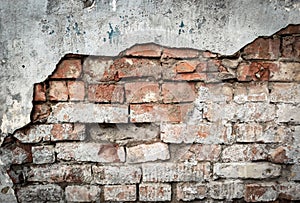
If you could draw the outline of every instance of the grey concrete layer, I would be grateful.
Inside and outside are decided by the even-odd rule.
[[[94,2],[90,0],[32,0],[28,1],[12,0],[0,0],[0,60],[1,64],[0,83],[0,129],[3,136],[26,124],[30,121],[29,117],[32,106],[32,92],[33,84],[44,80],[51,73],[62,56],[70,52],[74,53],[100,55],[116,55],[121,51],[137,43],[154,42],[165,46],[182,47],[187,47],[217,52],[228,55],[235,52],[258,36],[271,34],[291,23],[300,23],[300,2],[295,0],[182,0],[98,0]]]

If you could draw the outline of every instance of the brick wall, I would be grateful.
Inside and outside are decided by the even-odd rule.
[[[123,52],[117,57],[87,56],[68,54],[59,62],[54,72],[44,81],[34,86],[33,110],[31,116],[32,122],[6,139],[2,147],[11,152],[10,158],[12,163],[8,173],[14,183],[14,188],[19,202],[65,202],[133,201],[170,201],[174,202],[200,200],[204,202],[226,201],[269,202],[300,200],[300,116],[299,112],[300,98],[300,26],[291,25],[270,37],[260,37],[232,56],[223,56],[207,51],[167,48],[153,44],[137,45]]]

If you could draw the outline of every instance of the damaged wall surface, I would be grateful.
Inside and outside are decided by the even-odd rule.
[[[192,49],[167,48],[154,44],[137,45],[124,51],[117,57],[109,57],[68,54],[58,64],[54,72],[44,81],[34,85],[33,107],[30,124],[19,129],[12,135],[5,139],[1,149],[7,154],[7,172],[13,184],[1,188],[2,198],[6,194],[15,193],[18,202],[121,202],[125,201],[138,202],[180,202],[185,201],[216,202],[232,201],[237,202],[269,202],[280,201],[289,202],[300,200],[300,172],[299,168],[300,156],[300,85],[300,25],[291,25],[271,36],[257,39],[243,48],[234,55],[226,56],[211,52]]]

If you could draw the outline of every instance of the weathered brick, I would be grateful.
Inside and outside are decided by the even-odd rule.
[[[293,161],[293,157],[290,157],[290,151],[291,147],[290,146],[284,147],[285,146],[280,146],[270,150],[269,155],[269,160],[274,163],[292,163]]]
[[[193,104],[133,104],[131,105],[130,106],[130,121],[133,122],[159,122],[163,121],[170,122],[181,122],[187,119],[187,116],[189,112],[193,110]]]
[[[130,56],[147,57],[161,57],[162,51],[163,48],[160,46],[156,44],[150,43],[152,44],[138,44],[133,46],[121,53],[119,54],[122,56]]]
[[[142,141],[149,141],[154,140],[159,136],[160,132],[159,125],[153,123],[133,124],[127,123],[129,124],[113,124],[109,125],[105,124],[92,124],[88,126],[89,133],[92,139],[96,141],[105,141],[112,142],[123,145],[129,143],[134,143]]]
[[[196,72],[194,73],[178,74],[175,76],[173,80],[182,81],[206,81],[207,79],[207,74],[205,73],[200,73]]]
[[[231,143],[234,139],[231,134],[231,124],[224,124],[220,122],[210,123],[205,123],[203,122],[196,125],[185,124],[183,123],[175,124],[161,123],[161,138],[164,142],[171,143],[197,143],[212,144],[227,143]]]
[[[110,68],[113,63],[113,62],[112,58],[108,57],[97,57],[89,56],[84,60],[83,67],[83,72],[84,72],[83,76],[84,80],[91,84],[91,83],[95,83],[103,81],[109,81],[118,80],[118,74],[116,70],[112,68],[113,69]]]
[[[74,185],[68,185],[65,189],[65,198],[67,201],[74,202],[86,202],[99,201],[100,199],[100,194],[101,190],[99,186],[89,185],[82,185],[78,186]]]
[[[300,181],[300,165],[298,164],[294,164],[291,168],[290,180],[295,181]]]
[[[300,100],[300,84],[294,83],[271,83],[270,85],[269,83],[270,91],[270,101],[273,102],[294,103],[298,103]]]
[[[287,36],[282,38],[282,57],[292,59],[300,60],[300,36]]]
[[[239,104],[247,102],[253,102],[264,101],[268,101],[269,97],[268,83],[260,83],[254,82],[256,83],[236,83],[234,87],[234,101]]]
[[[104,186],[104,200],[107,201],[136,201],[136,185],[115,185],[111,186],[108,185]]]
[[[187,152],[183,154],[183,156],[179,159],[183,160],[187,160],[206,161],[218,161],[221,153],[221,145],[208,145],[198,144],[194,144],[190,146]]]
[[[155,183],[143,183],[139,185],[139,200],[142,201],[171,201],[171,185],[169,184],[159,183],[153,184]]]
[[[131,103],[142,103],[147,102],[145,103],[152,102],[156,102],[160,100],[160,95],[159,84],[155,82],[132,82],[130,83],[125,83],[126,102]]]
[[[245,47],[242,53],[242,56],[246,59],[276,59],[279,57],[280,49],[279,51],[280,45],[280,40],[276,38],[275,39],[269,38],[257,38],[257,39]]]
[[[122,85],[108,84],[93,84],[88,86],[88,97],[89,101],[96,102],[112,102],[123,103],[124,99],[124,88]]]
[[[224,102],[231,101],[233,96],[232,85],[227,83],[213,84],[209,84],[201,83],[197,85],[198,93],[197,102],[208,102],[206,101],[215,102]]]
[[[81,60],[79,59],[66,59],[68,60],[64,60],[58,64],[56,69],[50,78],[76,78],[80,77],[82,70]]]
[[[98,184],[128,184],[139,183],[142,175],[140,167],[135,165],[134,165],[126,166],[92,166],[92,169],[94,177],[94,181]]]
[[[206,196],[207,198],[207,192],[208,190],[205,184],[199,183],[178,183],[176,186],[176,198],[177,200],[190,201],[197,199],[204,199]]]
[[[55,156],[54,149],[52,145],[45,145],[43,146],[34,146],[32,147],[32,151],[33,163],[36,164],[54,163],[55,161]]]
[[[142,144],[132,147],[128,147],[126,148],[127,156],[127,162],[132,163],[146,162],[150,161],[161,160],[168,160],[170,157],[168,145],[164,143],[156,142],[158,143],[148,144]]]
[[[278,192],[276,190],[276,183],[261,183],[259,184],[247,184],[245,187],[245,200],[248,202],[260,202],[264,201],[264,202],[268,201],[272,201],[276,200],[278,196]]]
[[[51,112],[50,107],[49,105],[44,103],[45,104],[35,104],[33,107],[32,113],[31,116],[31,121],[36,122],[41,122],[45,121],[48,116],[49,116],[50,112]]]
[[[244,185],[242,181],[238,180],[227,180],[223,181],[216,181],[210,182],[209,187],[209,191],[210,197],[212,197],[214,199],[223,199],[227,200],[238,199],[242,198],[244,195]]]
[[[300,34],[300,26],[298,25],[288,25],[288,26],[284,28],[277,33],[275,34],[283,35],[298,34]]]
[[[204,117],[208,119],[210,121],[214,122],[222,120],[226,120],[237,121],[237,120],[245,122],[256,121],[261,122],[265,122],[274,120],[275,116],[275,105],[263,103],[246,103],[242,105],[237,105],[233,103],[209,103],[204,110]]]
[[[280,199],[293,200],[300,200],[300,192],[299,194],[300,188],[300,183],[292,182],[283,182],[285,183],[280,183],[278,186],[279,197]]]
[[[278,65],[276,63],[266,62],[251,62],[250,64],[244,63],[239,64],[237,71],[237,77],[238,81],[268,81],[270,78],[270,71],[272,71],[278,69]]]
[[[31,181],[38,182],[47,182],[51,183],[56,182],[58,183],[63,182],[72,182],[76,183],[89,182],[92,180],[91,170],[91,166],[89,165],[80,165],[72,164],[74,165],[57,164],[54,164],[50,165],[35,165],[30,167],[30,171],[28,172],[28,176],[27,180],[31,182]]]
[[[237,143],[238,142],[250,142],[271,143],[280,143],[284,142],[290,138],[291,136],[291,129],[284,126],[282,126],[272,123],[267,123],[263,125],[262,124],[250,122],[251,123],[238,123],[233,126],[233,131],[235,135]]]
[[[46,87],[44,83],[36,83],[38,84],[34,84],[34,101],[46,101]]]
[[[128,123],[128,105],[99,104],[85,103],[57,103],[52,106],[52,111],[49,116],[47,121],[51,123],[66,122],[74,122],[95,123]]]
[[[123,147],[120,147],[116,145],[111,144],[93,143],[57,143],[55,149],[56,154],[57,152],[57,159],[60,160],[65,160],[69,161],[73,160],[78,161],[103,162],[101,163],[118,162],[124,162],[125,160],[125,152]]]
[[[250,144],[246,145],[240,144],[236,144],[224,148],[222,152],[222,160],[225,162],[233,162],[248,161],[252,161],[267,160],[268,156],[268,151],[265,144]]]
[[[214,58],[218,56],[218,54],[217,53],[213,53],[209,51],[204,51],[203,53],[202,51],[202,56],[206,58]]]
[[[178,82],[168,82],[163,84],[162,85],[162,92],[163,102],[166,103],[181,102],[185,102],[194,101],[196,96],[195,91],[195,85],[194,83]]]
[[[294,62],[279,62],[279,66],[274,66],[270,67],[270,81],[282,81],[284,82],[295,81],[299,82],[300,80],[300,63]]]
[[[47,184],[45,185],[30,185],[17,189],[17,195],[19,202],[25,203],[34,202],[59,202],[63,201],[63,192],[62,188],[58,185],[54,184]]]
[[[210,163],[206,162],[202,162],[195,165],[187,163],[172,163],[165,162],[161,163],[147,163],[142,165],[143,182],[174,182],[201,181],[208,180],[211,174]]]
[[[200,53],[199,52],[198,50],[193,49],[171,48],[164,48],[163,51],[162,58],[176,58],[181,59],[194,58],[198,58]]]
[[[69,100],[72,101],[79,101],[84,100],[85,95],[85,91],[84,82],[82,81],[67,81],[68,92],[69,96]]]
[[[236,69],[241,61],[241,59],[230,59],[224,58],[226,59],[222,59],[221,64],[223,66],[227,68]]]
[[[23,143],[37,143],[41,141],[51,141],[72,140],[84,140],[86,136],[85,131],[85,125],[79,124],[41,124],[39,125],[31,125],[30,127],[20,130],[17,131],[14,135],[17,139]]]
[[[277,107],[278,108],[276,113],[277,121],[280,122],[291,122],[300,123],[300,115],[299,113],[300,109],[300,105],[284,104],[278,104]]]
[[[216,176],[222,178],[230,178],[251,179],[255,179],[272,178],[280,176],[281,172],[281,167],[282,166],[264,162],[260,162],[254,163],[245,162],[243,163],[215,163],[214,166],[213,170]]]
[[[195,62],[185,61],[180,61],[178,62],[174,65],[175,72],[176,71],[178,73],[191,73],[195,71],[196,70],[196,66]]]
[[[66,81],[50,81],[49,84],[49,90],[48,99],[51,101],[67,101],[68,99],[68,90]]]

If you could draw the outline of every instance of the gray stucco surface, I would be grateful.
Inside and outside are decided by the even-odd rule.
[[[178,0],[171,1],[155,0],[97,0],[93,2],[89,0],[30,0],[26,1],[14,0],[1,0],[0,7],[0,60],[1,64],[0,83],[0,128],[1,136],[0,143],[5,135],[30,122],[30,113],[32,106],[32,92],[33,84],[44,80],[54,69],[59,60],[67,53],[74,53],[100,55],[116,55],[121,51],[137,43],[154,42],[165,46],[180,47],[187,47],[216,52],[228,55],[232,54],[259,36],[270,35],[289,24],[300,23],[300,2],[296,0],[191,0],[182,1]]]

